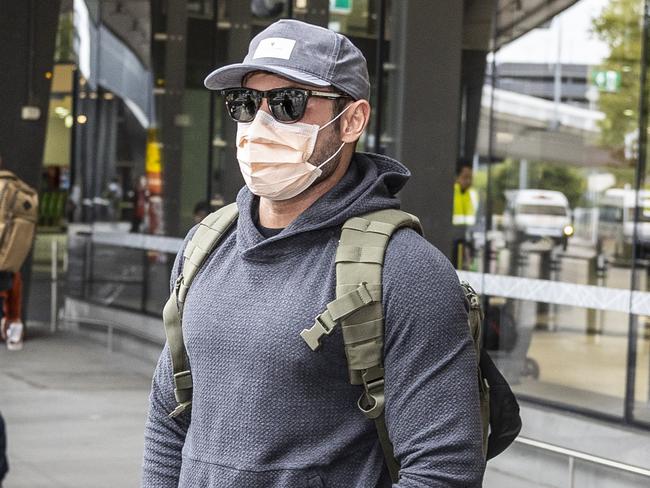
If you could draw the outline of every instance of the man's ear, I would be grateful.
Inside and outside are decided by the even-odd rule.
[[[352,103],[343,115],[342,120],[340,125],[341,129],[341,141],[347,143],[355,143],[361,136],[369,121],[370,117],[371,108],[367,100],[359,100]]]

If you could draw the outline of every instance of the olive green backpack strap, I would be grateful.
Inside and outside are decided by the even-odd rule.
[[[341,325],[351,384],[363,385],[364,390],[358,402],[358,406],[366,417],[374,421],[392,481],[396,483],[398,479],[399,466],[394,456],[384,419],[384,380],[383,357],[384,331],[382,297],[382,272],[385,253],[390,239],[396,230],[403,227],[410,227],[421,233],[421,226],[417,218],[405,212],[394,209],[387,209],[349,219],[343,226],[336,256],[336,299],[327,305],[326,310],[317,317],[313,327],[302,331],[301,336],[313,350],[318,350],[322,339],[333,331],[337,325]]]
[[[461,281],[461,285],[468,303],[469,311],[469,315],[468,320],[470,331],[475,349],[477,361],[477,369],[479,388],[479,393],[481,420],[483,433],[483,454],[487,457],[489,434],[490,408],[489,385],[483,374],[480,363],[482,344],[482,327],[484,319],[484,314],[479,296],[472,286],[466,281]]]
[[[163,310],[163,319],[167,341],[171,356],[175,388],[174,392],[177,403],[177,408],[168,415],[175,418],[186,410],[192,404],[192,379],[188,357],[184,342],[182,330],[182,320],[184,303],[191,284],[198,271],[204,262],[237,219],[238,211],[237,207],[235,203],[223,207],[209,215],[202,221],[184,250],[182,271],[175,283],[174,288]]]

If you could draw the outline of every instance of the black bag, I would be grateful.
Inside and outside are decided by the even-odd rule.
[[[6,456],[6,447],[5,426],[4,421],[0,413],[0,486],[8,470],[8,464]]]
[[[505,306],[501,306],[487,305],[484,327],[484,332],[483,347],[488,350],[509,352],[513,350],[517,342],[518,336],[515,321],[507,310]]]
[[[500,372],[485,349],[482,349],[480,355],[480,367],[483,376],[490,386],[490,431],[486,456],[488,460],[500,454],[515,440],[521,429],[522,425],[519,406],[515,396],[506,380]]]

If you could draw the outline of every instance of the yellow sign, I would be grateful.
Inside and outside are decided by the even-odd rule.
[[[160,173],[162,170],[161,156],[160,145],[157,139],[157,128],[149,128],[148,133],[146,151],[145,169],[147,173]]]

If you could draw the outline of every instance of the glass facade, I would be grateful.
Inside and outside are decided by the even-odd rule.
[[[232,149],[233,127],[222,108],[222,99],[202,86],[205,76],[215,67],[241,60],[251,38],[279,18],[298,18],[329,27],[350,36],[367,56],[373,84],[385,77],[382,62],[388,55],[388,40],[377,50],[377,37],[386,33],[385,24],[390,15],[390,1],[369,0],[349,2],[317,1],[259,1],[205,0],[174,2],[139,0],[127,2],[103,2],[95,0],[78,0],[64,4],[57,49],[57,60],[61,65],[74,62],[69,97],[59,110],[66,109],[67,138],[71,145],[66,163],[71,174],[71,197],[69,219],[73,221],[130,221],[132,230],[148,233],[181,236],[192,226],[194,208],[207,202],[216,208],[232,200],[243,181],[232,169],[236,168]],[[370,129],[360,145],[365,149],[373,149],[380,110],[375,110]],[[64,148],[60,138],[52,132],[48,137],[48,147]],[[380,90],[373,92],[373,102],[385,101]]]
[[[476,156],[474,160],[474,184],[479,196],[478,224],[468,231],[472,252],[462,265],[488,296],[485,344],[521,397],[631,422],[647,423],[649,419],[648,373],[650,340],[648,296],[647,210],[646,177],[647,102],[645,76],[647,65],[643,60],[647,38],[643,0],[581,0],[531,31],[506,43],[496,36],[488,56]]]
[[[466,17],[462,43],[461,95],[461,115],[443,115],[459,127],[459,141],[438,141],[455,145],[463,160],[473,168],[473,185],[477,195],[474,222],[459,229],[464,247],[450,252],[461,274],[483,291],[487,313],[484,343],[521,398],[642,425],[650,425],[650,187],[646,189],[648,121],[646,0],[580,0],[543,18],[515,9],[519,2],[495,1],[495,9],[482,7],[482,18]],[[233,155],[234,125],[225,114],[221,98],[203,87],[203,80],[212,68],[242,60],[252,37],[278,18],[297,18],[328,27],[349,36],[367,57],[372,87],[372,121],[358,148],[388,154],[395,145],[394,126],[400,123],[396,98],[398,42],[391,33],[407,28],[406,2],[385,0],[262,0],[114,1],[76,0],[71,11],[63,14],[57,50],[63,53],[53,77],[67,76],[69,83],[53,94],[45,165],[69,168],[61,179],[70,187],[69,220],[75,222],[110,221],[114,231],[182,236],[193,225],[195,205],[208,201],[213,209],[232,201],[243,183]],[[132,250],[117,252],[118,246],[98,244],[86,253],[87,237],[79,235],[70,258],[80,272],[69,273],[71,296],[156,315],[166,295],[171,255]],[[450,63],[418,53],[420,63]],[[69,37],[74,27],[74,55]]]

